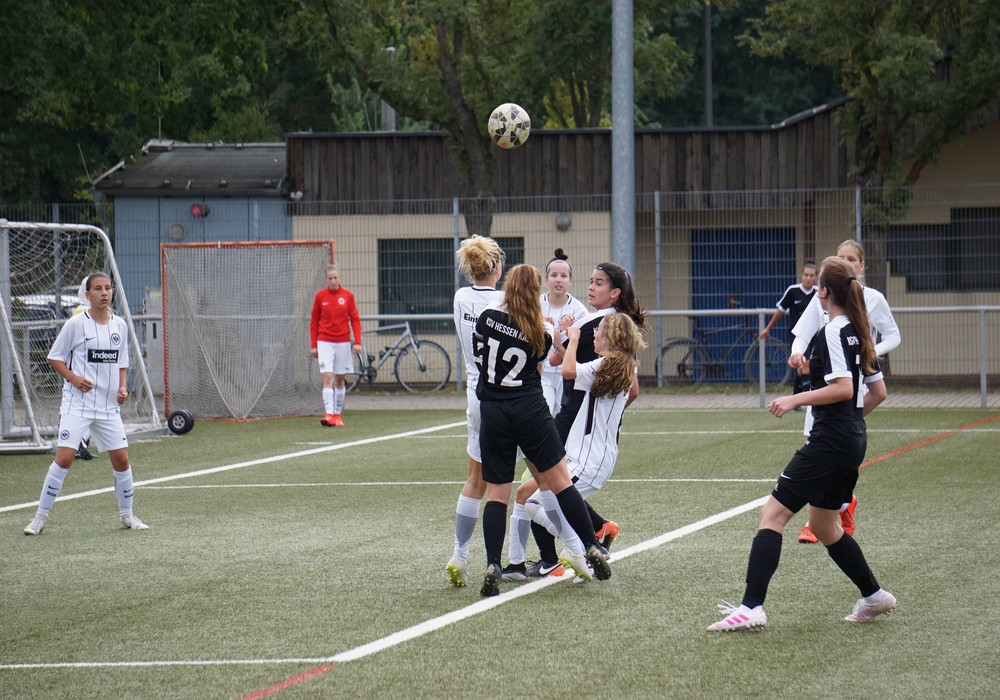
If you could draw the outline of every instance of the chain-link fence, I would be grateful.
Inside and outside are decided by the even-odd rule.
[[[886,364],[892,383],[948,387],[995,388],[1000,373],[1000,206],[1000,183],[888,190],[852,189],[642,193],[636,197],[635,280],[640,302],[654,313],[640,369],[645,382],[657,380],[660,350],[671,339],[712,332],[702,341],[717,370],[704,383],[743,383],[757,376],[747,363],[756,335],[789,285],[798,283],[803,263],[833,255],[843,240],[857,240],[866,248],[866,283],[884,293],[894,311],[903,339]],[[543,269],[558,247],[567,253],[575,276],[569,292],[586,302],[588,280],[594,267],[611,256],[610,196],[350,202],[287,202],[280,214],[261,215],[252,201],[226,208],[205,199],[212,214],[194,221],[186,202],[176,201],[168,217],[153,198],[145,208],[136,200],[101,210],[113,222],[115,248],[127,293],[136,310],[160,282],[159,243],[171,243],[184,230],[183,243],[246,239],[244,221],[235,226],[231,212],[246,211],[258,240],[332,241],[345,286],[354,292],[368,332],[391,316],[422,314],[414,330],[454,352],[456,347],[450,316],[452,298],[459,280],[454,265],[454,251],[469,229],[469,216],[488,219],[491,233],[507,252],[508,265],[526,261]],[[783,316],[769,335],[776,345],[791,342],[787,318]],[[234,291],[256,281],[233,271]]]

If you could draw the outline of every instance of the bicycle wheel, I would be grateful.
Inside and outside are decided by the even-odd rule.
[[[764,358],[765,366],[765,381],[766,385],[777,384],[787,384],[791,380],[792,370],[788,365],[789,351],[788,346],[779,340],[768,338],[765,344],[766,349]],[[748,381],[755,385],[759,384],[760,374],[759,358],[761,341],[756,339],[748,349],[744,359],[745,370]]]
[[[369,389],[377,375],[377,371],[371,364],[373,358],[369,357],[367,363],[360,353],[354,356],[354,371],[346,377],[346,391],[349,392],[355,388],[364,378]]]
[[[708,361],[704,351],[693,339],[685,338],[677,338],[666,343],[663,347],[658,361],[662,370],[663,381],[666,385],[678,387],[699,385],[704,380]]]
[[[439,345],[431,341],[415,340],[416,348],[411,344],[402,349],[396,359],[394,369],[396,378],[400,385],[408,391],[435,391],[446,385],[450,379],[451,365],[447,352]]]

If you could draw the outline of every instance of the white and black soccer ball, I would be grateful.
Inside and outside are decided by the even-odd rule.
[[[530,135],[531,125],[530,117],[524,108],[514,103],[505,103],[498,106],[491,114],[488,121],[488,130],[491,140],[503,149],[511,149],[519,147],[526,142]]]

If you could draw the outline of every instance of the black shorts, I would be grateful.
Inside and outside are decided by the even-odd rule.
[[[529,396],[506,400],[486,400],[480,402],[481,425],[480,430],[480,443],[483,479],[488,483],[501,484],[510,483],[514,480],[518,446],[523,451],[525,458],[531,461],[541,473],[560,463],[566,453],[543,395],[539,392]]]
[[[799,449],[782,472],[771,495],[786,508],[793,512],[798,512],[807,504],[819,508],[830,510],[838,510],[850,501],[858,478],[858,470],[866,451],[866,434],[854,435],[842,435],[832,442],[821,439],[810,438],[810,442]]]

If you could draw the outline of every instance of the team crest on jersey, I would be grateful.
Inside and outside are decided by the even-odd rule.
[[[111,336],[111,340],[114,345],[118,345],[120,343],[121,339],[120,334],[119,334],[115,332]]]
[[[345,299],[341,297],[337,299],[337,303],[342,306],[346,304],[346,299]]]
[[[62,430],[60,433],[60,439],[62,440],[66,440],[69,438],[70,432],[67,430]]]

